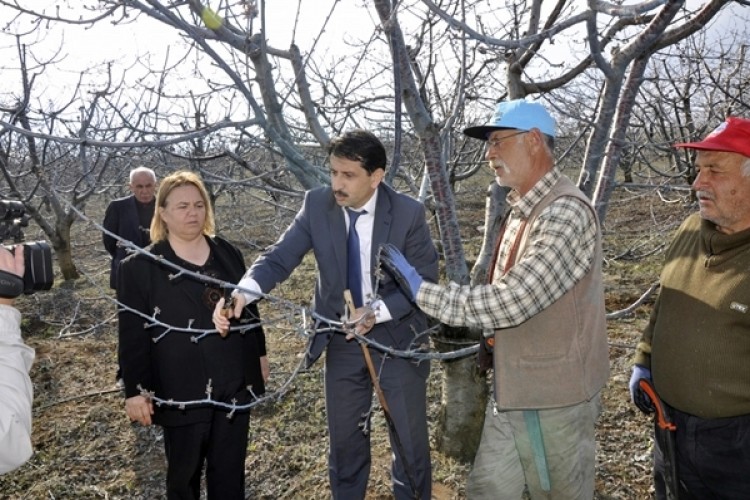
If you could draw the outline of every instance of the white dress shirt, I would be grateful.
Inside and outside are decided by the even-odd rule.
[[[360,209],[349,209],[358,212],[364,210],[367,212],[357,218],[356,225],[360,243],[360,258],[362,281],[361,279],[363,303],[371,307],[376,315],[376,323],[388,321],[392,319],[390,312],[382,300],[374,300],[374,295],[372,285],[372,264],[371,259],[372,251],[372,238],[374,223],[374,215],[377,204],[378,190],[376,189],[374,193],[368,201]],[[347,231],[349,227],[349,216],[345,208],[341,207],[344,213]]]

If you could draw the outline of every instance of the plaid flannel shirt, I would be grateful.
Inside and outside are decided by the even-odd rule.
[[[516,259],[516,263],[504,274],[505,264],[523,220],[527,220],[533,209],[551,189],[562,174],[555,168],[539,180],[523,198],[513,189],[508,195],[507,200],[511,208],[499,250],[492,284],[473,286],[461,286],[452,282],[446,287],[424,281],[417,294],[417,303],[424,312],[449,325],[483,328],[490,335],[494,329],[514,327],[540,312],[569,291],[591,268],[596,242],[596,226],[593,213],[581,200],[571,197],[558,198],[540,213],[529,233],[525,249]]]

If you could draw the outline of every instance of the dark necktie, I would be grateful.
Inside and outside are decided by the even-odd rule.
[[[359,308],[363,305],[362,294],[362,277],[360,255],[360,246],[359,237],[356,228],[356,222],[359,216],[367,212],[365,211],[357,212],[347,207],[346,209],[349,216],[349,228],[347,242],[347,251],[348,255],[347,264],[347,286],[351,293],[355,307]]]

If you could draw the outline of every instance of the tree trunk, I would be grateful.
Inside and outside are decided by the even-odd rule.
[[[65,281],[77,279],[80,275],[74,263],[71,246],[71,236],[70,232],[72,223],[59,223],[55,225],[56,233],[52,243],[58,263],[58,265]]]
[[[70,245],[66,245],[61,249],[55,249],[55,254],[57,258],[58,265],[65,281],[78,279],[80,275],[74,263]]]
[[[443,373],[441,381],[443,391],[436,435],[437,448],[447,455],[466,462],[472,462],[480,441],[488,395],[491,383],[478,371],[475,356],[454,360],[449,360],[442,363]],[[488,188],[486,201],[483,244],[476,262],[471,271],[471,284],[475,285],[487,282],[494,252],[495,244],[507,206],[506,197],[509,188],[503,187],[494,182]],[[433,337],[435,347],[438,352],[452,351],[478,342],[481,334],[480,330],[471,330],[464,328],[454,328],[443,325],[441,332],[442,338]]]
[[[613,135],[607,147],[597,181],[596,188],[592,197],[592,201],[596,209],[600,221],[604,221],[611,195],[614,189],[615,176],[622,156],[622,149],[625,142],[625,135],[628,128],[633,107],[651,54],[647,54],[634,60],[625,87],[620,96],[617,111],[614,117]]]
[[[469,284],[469,272],[465,257],[456,210],[456,206],[442,153],[440,130],[429,112],[416,84],[412,66],[407,52],[398,20],[389,0],[373,0],[384,30],[390,37],[391,56],[401,80],[394,86],[401,89],[404,104],[419,140],[435,201],[437,223],[445,261],[445,272],[447,280],[462,284]],[[441,404],[438,449],[448,455],[460,459],[473,458],[480,435],[486,397],[470,397],[473,392],[486,393],[486,384],[477,382],[477,371],[473,357],[444,363],[446,374],[442,381],[443,400]],[[437,346],[452,340],[452,348],[457,341],[462,344],[476,343],[478,336],[466,329],[444,329],[445,339],[434,339]]]
[[[492,182],[488,187],[485,209],[484,234],[482,247],[471,272],[471,284],[474,285],[486,283],[489,276],[489,271],[495,248],[495,244],[501,225],[502,220],[507,208],[506,199],[507,194],[510,190],[510,188],[499,186],[496,182]]]
[[[438,449],[445,454],[465,462],[472,462],[479,444],[488,394],[488,385],[485,377],[479,374],[474,356],[442,362],[443,371],[441,380],[442,396],[437,428],[435,437]],[[443,327],[444,340],[433,338],[435,348],[439,352],[453,351],[458,347],[464,347],[468,344],[477,342],[464,340],[471,335],[466,329]],[[458,339],[459,343],[463,339],[463,345],[452,342],[448,338]]]
[[[597,177],[609,139],[609,135],[622,85],[622,79],[625,73],[619,73],[614,78],[607,78],[595,119],[592,133],[587,144],[584,163],[578,182],[578,187],[591,199],[596,185]]]

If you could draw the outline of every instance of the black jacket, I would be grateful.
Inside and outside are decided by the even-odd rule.
[[[103,223],[104,228],[124,239],[132,242],[142,248],[150,244],[149,229],[140,227],[136,197],[132,195],[112,201],[107,207]],[[128,254],[125,248],[120,246],[115,238],[103,233],[102,236],[104,245],[111,257],[110,287],[116,290],[117,269],[120,263]]]
[[[210,381],[212,399],[229,403],[234,399],[241,404],[254,399],[246,387],[251,387],[255,396],[262,394],[264,389],[259,359],[265,352],[265,337],[260,325],[243,333],[232,332],[225,339],[214,333],[196,342],[192,339],[198,334],[172,331],[155,341],[167,329],[163,326],[147,327],[148,320],[132,312],[121,310],[119,314],[119,353],[127,397],[139,395],[139,385],[162,399],[180,401],[194,401],[206,398],[206,389]],[[218,289],[186,275],[169,278],[178,273],[175,269],[144,255],[134,254],[122,261],[118,271],[118,299],[123,305],[150,316],[155,314],[158,321],[178,328],[213,329],[212,315],[213,307],[207,297],[217,298]],[[216,237],[207,239],[211,248],[210,268],[218,271],[216,278],[232,283],[238,282],[246,268],[240,251],[226,240]],[[197,422],[209,418],[212,407],[188,407],[184,410],[163,406],[155,406],[154,422],[164,425],[178,425]],[[167,241],[161,241],[148,247],[149,251],[190,270],[189,264],[178,258]],[[259,316],[256,305],[252,304],[246,308],[244,319],[254,323]]]

